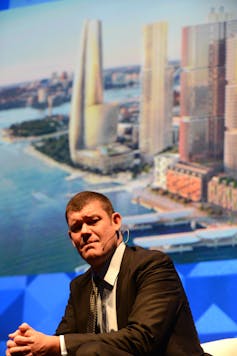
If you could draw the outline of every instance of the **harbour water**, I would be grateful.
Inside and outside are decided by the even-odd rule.
[[[110,189],[118,185],[112,182],[104,183],[97,182],[93,183],[86,180],[86,174],[83,178],[68,179],[69,173],[57,167],[51,165],[30,155],[26,151],[29,144],[25,142],[6,142],[0,135],[0,165],[1,169],[0,200],[0,275],[31,274],[50,272],[71,271],[82,262],[70,244],[67,234],[67,228],[64,217],[64,209],[69,197],[73,194],[84,189],[108,191],[108,195],[112,200],[116,210],[120,211],[122,215],[142,214],[150,210],[132,202],[131,194],[121,187],[121,191]],[[43,117],[47,114],[47,110],[41,111],[29,108],[0,111],[0,129],[8,128],[13,123]],[[53,113],[69,114],[70,105],[67,103],[59,107],[53,108]],[[111,101],[115,99],[112,94],[107,93]],[[126,91],[122,90],[119,95],[124,94],[126,99]],[[115,96],[119,97],[117,92]]]

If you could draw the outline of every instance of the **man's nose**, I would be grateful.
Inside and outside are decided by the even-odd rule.
[[[89,226],[85,223],[84,222],[81,228],[81,232],[82,236],[84,234],[89,234],[90,232]]]
[[[81,237],[84,243],[87,243],[87,241],[91,235],[90,230],[89,232],[89,227],[85,222],[82,226],[81,231]]]

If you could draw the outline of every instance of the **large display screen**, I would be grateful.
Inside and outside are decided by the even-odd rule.
[[[0,277],[3,290],[13,276],[20,285],[16,294],[11,290],[6,296],[7,305],[1,315],[5,317],[11,300],[14,304],[27,280],[42,278],[36,275],[56,273],[66,281],[87,267],[70,243],[64,213],[67,202],[76,193],[83,190],[93,190],[106,194],[123,217],[124,235],[130,245],[137,244],[147,248],[162,249],[174,258],[191,296],[191,278],[211,277],[203,271],[212,270],[212,280],[217,288],[214,266],[228,266],[221,275],[236,278],[237,236],[235,191],[237,168],[234,153],[228,147],[235,147],[237,138],[232,131],[231,104],[237,100],[231,93],[231,85],[236,87],[236,72],[237,5],[235,0],[227,0],[216,7],[216,1],[162,0],[113,1],[101,0],[57,0],[51,1],[2,1],[0,16],[0,215]],[[231,308],[218,299],[213,303],[206,302],[201,311],[195,303],[195,319],[202,330],[204,324],[216,310],[226,328],[221,335],[234,335],[237,331],[237,319],[233,318]],[[222,181],[222,194],[214,190],[215,178]],[[28,295],[29,300],[39,292],[34,283],[36,289]],[[212,328],[210,335],[218,335],[219,331]],[[224,187],[230,183],[228,193]],[[45,325],[52,325],[45,319]]]

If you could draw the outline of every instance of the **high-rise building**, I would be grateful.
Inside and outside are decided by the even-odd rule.
[[[182,32],[182,59],[181,88],[181,111],[180,134],[179,149],[181,161],[194,161],[201,162],[207,159],[216,160],[223,158],[224,135],[224,114],[225,92],[225,50],[226,22],[217,22],[207,24],[185,27]]]
[[[142,81],[141,103],[140,114],[139,145],[141,155],[146,159],[151,160],[155,154],[161,152],[172,144],[172,70],[168,67],[167,56],[167,42],[168,24],[165,22],[158,22],[160,23],[149,24],[144,27],[143,34],[143,48]]]
[[[117,123],[118,109],[116,104],[109,104],[103,103],[103,82],[102,47],[101,22],[96,20],[85,21],[82,33],[80,46],[78,63],[75,74],[72,92],[71,109],[69,127],[69,146],[71,159],[75,164],[80,163],[82,159],[81,155],[83,150],[92,150],[97,148],[102,145],[107,145],[115,142],[117,134]]]
[[[224,165],[225,171],[233,175],[237,175],[237,34],[231,37],[227,40],[226,63],[226,78],[227,82],[226,91],[225,119],[225,125],[226,129],[225,134],[224,157]]]
[[[220,11],[216,11],[215,7],[212,7],[208,15],[208,22],[216,22],[227,21],[231,19],[231,14],[226,12],[225,11],[224,6],[220,6],[218,10]]]
[[[226,90],[226,74],[230,69],[231,61],[225,61],[231,50],[226,48],[228,39],[237,34],[237,20],[228,20],[231,15],[223,13],[225,8],[221,7],[220,12],[211,17],[211,22],[206,24],[187,27],[183,28],[182,37],[182,63],[181,86],[181,111],[180,134],[179,149],[181,160],[188,162],[196,161],[200,162],[217,160],[221,163],[224,157],[224,144],[225,146],[225,161],[230,159],[230,152],[236,143],[236,137],[233,131],[227,130],[226,135],[224,133],[230,119],[230,117],[226,120],[226,116],[230,111],[234,104],[232,98],[230,106],[230,94],[233,98],[233,91],[230,86]],[[233,85],[233,80],[229,79],[231,85]],[[214,14],[212,10],[210,15]],[[229,73],[227,77],[231,77]],[[228,98],[224,97],[228,94]]]

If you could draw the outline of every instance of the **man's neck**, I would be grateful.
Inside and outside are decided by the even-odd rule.
[[[103,278],[105,275],[108,269],[112,258],[116,250],[121,243],[123,241],[121,235],[117,242],[117,244],[113,249],[110,254],[106,257],[107,258],[100,263],[96,264],[91,264],[92,272],[97,275],[101,277],[99,278]]]
[[[109,266],[112,256],[106,260],[103,264],[98,266],[92,267],[92,274],[98,276],[103,279],[103,278],[105,275],[109,267]]]

